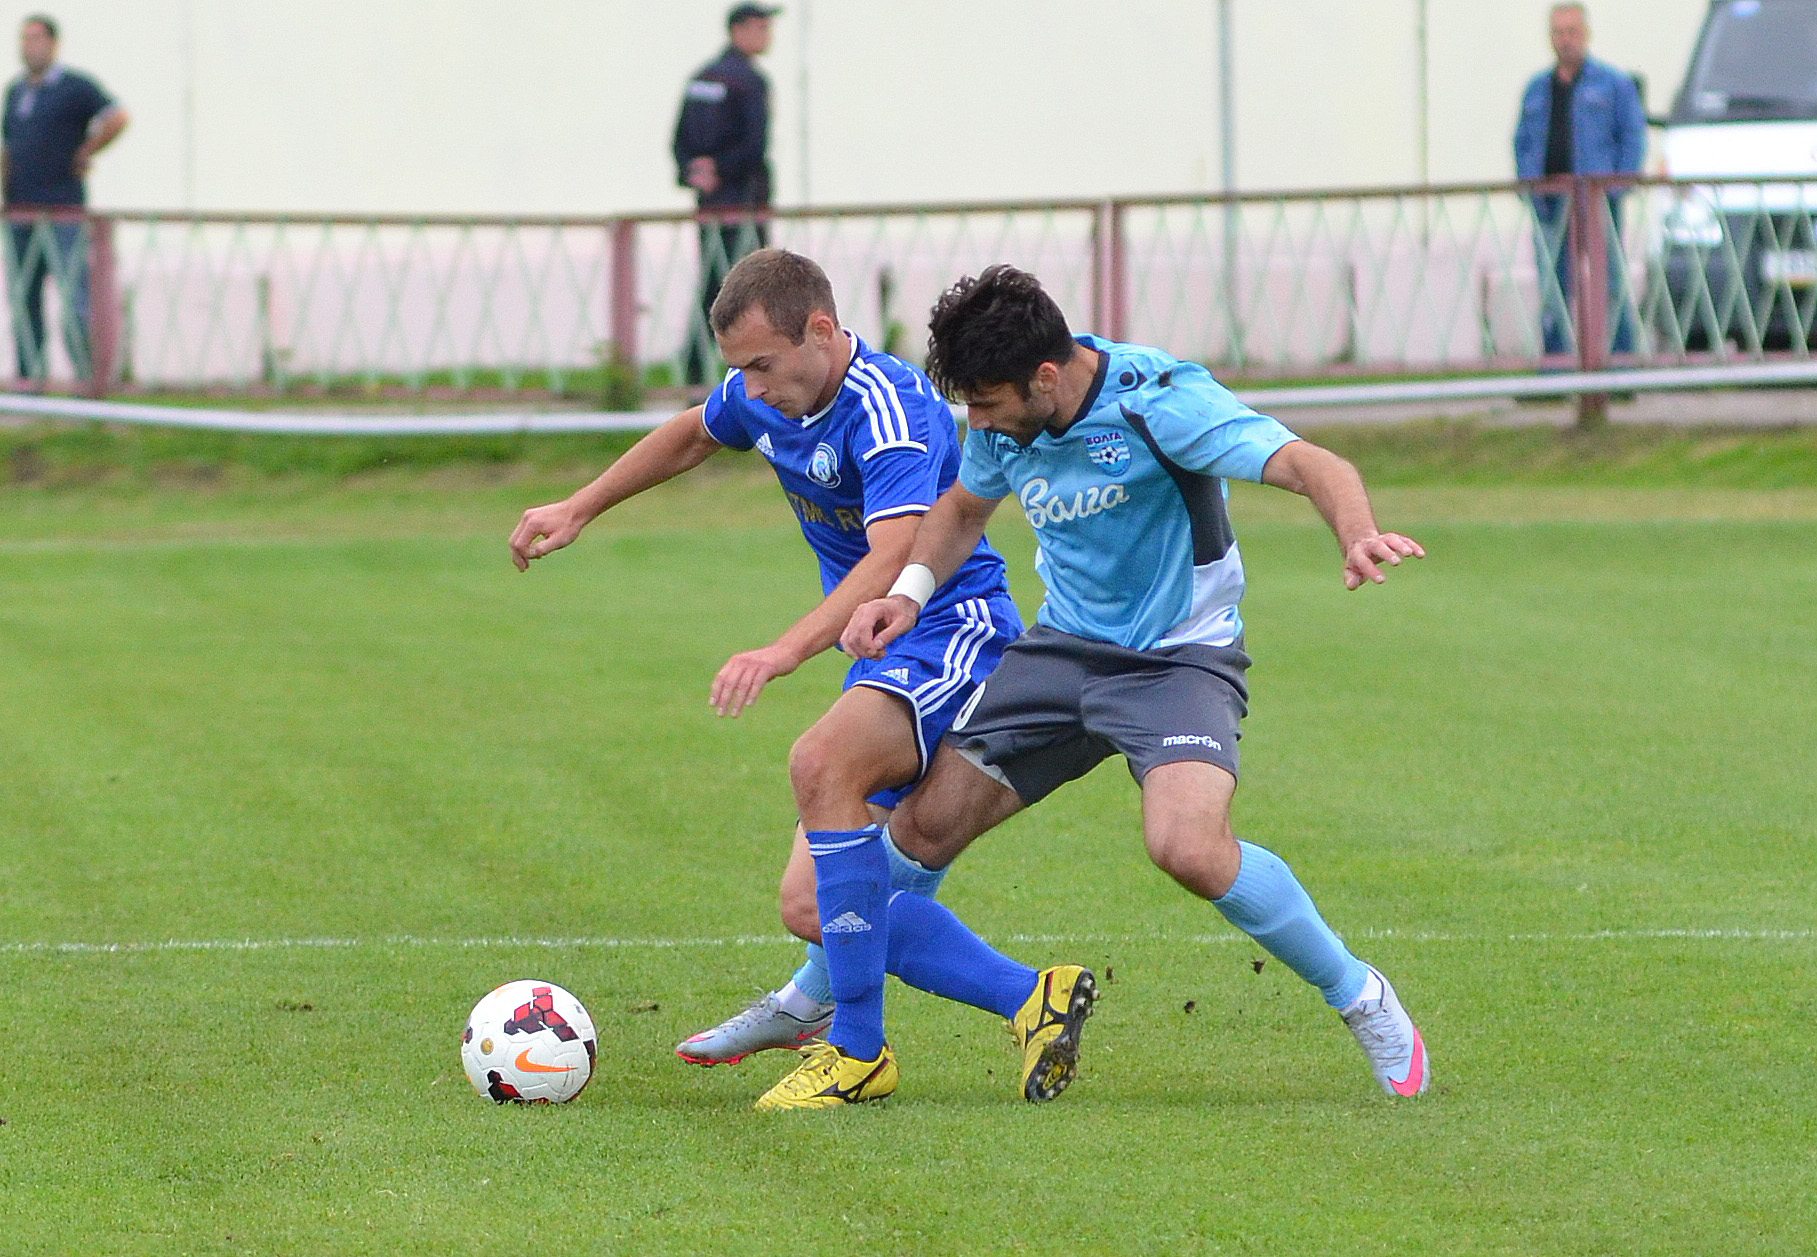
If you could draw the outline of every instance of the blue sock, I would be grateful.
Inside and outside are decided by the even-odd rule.
[[[928,870],[906,857],[895,847],[886,826],[882,832],[889,863],[889,885],[892,890],[908,891],[930,899],[935,896],[948,870]],[[823,948],[816,944],[808,944],[805,949],[805,960],[792,979],[796,989],[809,998],[824,1004],[834,1002]]]
[[[876,1060],[884,1047],[883,996],[887,942],[888,859],[877,826],[857,831],[815,831],[805,835],[815,863],[817,904],[830,989],[837,1006],[826,1040],[851,1057],[866,1061]]]
[[[888,907],[887,971],[917,989],[1012,1019],[1034,990],[1037,972],[1005,958],[982,942],[947,909],[926,897],[907,892],[892,892]]]
[[[1341,1010],[1356,1000],[1368,978],[1365,966],[1352,956],[1323,920],[1287,865],[1271,852],[1248,843],[1239,843],[1241,859],[1239,874],[1227,894],[1211,902],[1225,919],[1261,944],[1271,954],[1320,991],[1330,1007]]]

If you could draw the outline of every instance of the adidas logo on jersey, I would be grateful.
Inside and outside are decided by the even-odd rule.
[[[832,921],[822,924],[822,934],[852,934],[871,931],[872,926],[852,911],[847,911]]]
[[[907,685],[909,680],[909,669],[899,667],[884,670],[882,674],[885,677],[903,685]]]
[[[767,459],[774,459],[775,453],[773,445],[767,433],[763,433],[757,438],[756,447]]]

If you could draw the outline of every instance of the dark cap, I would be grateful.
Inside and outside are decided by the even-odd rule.
[[[770,6],[748,3],[741,3],[732,8],[728,13],[726,23],[728,29],[748,20],[770,18],[782,11],[779,6]]]

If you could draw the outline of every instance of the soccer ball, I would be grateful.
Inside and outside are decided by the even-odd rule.
[[[580,1094],[592,1077],[596,1052],[596,1034],[590,1015],[574,996],[559,986],[532,979],[505,983],[482,998],[473,1009],[462,1034],[461,1059],[468,1078],[479,1095],[496,1103],[543,1104],[568,1102]]]

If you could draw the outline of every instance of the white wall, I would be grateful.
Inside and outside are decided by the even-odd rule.
[[[95,74],[133,113],[133,128],[98,162],[90,193],[99,206],[228,210],[585,213],[686,207],[666,151],[680,83],[722,44],[724,0],[188,0],[54,0],[66,62]],[[765,63],[775,91],[773,154],[781,203],[822,203],[1090,196],[1216,189],[1220,171],[1214,0],[790,0]],[[1420,177],[1415,28],[1420,0],[1234,0],[1239,185],[1248,190],[1409,183]],[[1548,63],[1546,0],[1429,0],[1428,176],[1438,182],[1506,179],[1516,96],[1525,78]],[[1592,4],[1593,53],[1649,77],[1656,112],[1677,88],[1705,0],[1605,0]]]

